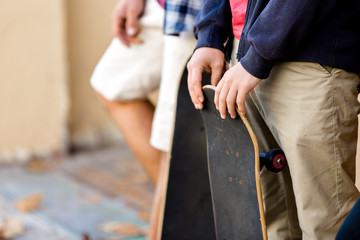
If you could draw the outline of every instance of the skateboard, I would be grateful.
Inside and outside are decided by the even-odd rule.
[[[183,240],[187,239],[196,240],[211,240],[216,239],[214,220],[210,188],[208,167],[207,160],[206,138],[205,131],[200,112],[195,109],[191,101],[187,85],[187,70],[185,69],[181,79],[178,94],[175,122],[175,126],[171,154],[168,165],[168,178],[164,185],[162,195],[164,195],[165,201],[159,220],[158,235],[161,239],[170,240]],[[204,82],[210,82],[209,76],[204,76]]]
[[[225,165],[219,162],[213,161],[215,149],[219,146],[225,146],[225,156],[229,158],[239,145],[239,141],[230,141],[235,135],[228,135],[227,141],[223,142],[223,135],[219,134],[216,140],[210,134],[212,128],[222,128],[218,122],[212,122],[209,116],[219,113],[211,107],[213,96],[213,87],[208,86],[204,88],[206,98],[202,112],[195,109],[189,95],[187,84],[187,70],[185,69],[180,82],[178,93],[173,141],[170,159],[167,164],[166,178],[161,195],[164,201],[160,212],[157,239],[174,240],[181,239],[202,240],[225,239],[247,239],[258,239],[238,231],[243,225],[238,222],[244,222],[251,213],[253,226],[245,229],[257,232],[258,228],[262,228],[266,237],[265,223],[261,224],[260,217],[264,218],[262,209],[247,211],[243,212],[238,208],[238,204],[253,206],[257,206],[258,196],[261,192],[260,184],[257,191],[254,187],[259,180],[259,174],[257,174],[257,180],[255,181],[255,167],[250,164],[249,166],[243,165],[243,169],[254,170],[242,179],[238,173],[227,176],[227,181],[217,184],[219,178],[216,164]],[[285,166],[286,162],[282,152],[277,150],[270,151],[266,154],[260,154],[257,150],[257,145],[253,146],[253,155],[248,157],[253,165],[256,155],[257,171],[264,165],[272,171],[279,171]],[[234,195],[220,184],[234,183],[238,181],[241,186],[246,186],[251,195],[244,191],[240,194]],[[210,84],[210,75],[203,74],[203,84]],[[253,197],[247,203],[240,199],[246,199],[241,194]],[[249,186],[247,180],[254,177]],[[242,148],[236,153],[240,154],[244,149]],[[231,195],[232,201],[230,205],[228,201]],[[239,129],[230,129],[234,133]],[[256,139],[252,133],[253,139],[255,145]],[[222,211],[225,206],[226,212]],[[240,156],[235,153],[236,158]],[[224,157],[219,155],[219,159]],[[222,130],[229,131],[229,129]]]
[[[260,155],[256,138],[246,117],[240,114],[234,120],[228,115],[226,119],[221,119],[220,115],[214,104],[215,87],[211,86],[203,86],[204,98],[204,106],[201,112],[206,131],[208,147],[208,153],[209,173],[216,229],[217,239],[267,239],[267,235],[265,221],[260,180]],[[266,155],[276,155],[270,162],[274,163],[274,168],[282,168],[285,160],[276,153],[268,153],[261,156],[265,161]]]

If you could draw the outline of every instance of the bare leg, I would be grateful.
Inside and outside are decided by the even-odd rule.
[[[154,107],[148,100],[131,101],[127,102],[109,101],[99,94],[98,94],[108,112],[122,133],[129,147],[140,162],[154,184],[157,182],[160,162],[161,151],[151,146],[150,141],[151,129],[154,112]]]
[[[159,176],[158,181],[156,187],[152,210],[151,214],[149,232],[147,238],[147,240],[156,240],[160,239],[161,234],[160,229],[159,229],[162,224],[163,217],[162,213],[164,210],[165,201],[166,193],[166,186],[168,175],[168,168],[169,154],[162,151],[161,158]]]
[[[151,146],[150,143],[151,127],[155,108],[150,102],[145,100],[141,101],[122,102],[114,101],[109,101],[99,94],[98,94],[108,112],[122,133],[127,143],[148,174],[151,179],[156,186],[153,203],[150,222],[150,228],[147,240],[156,240],[160,238],[159,223],[161,220],[161,214],[165,201],[166,186],[168,166],[167,164],[168,158],[168,154],[157,149]]]

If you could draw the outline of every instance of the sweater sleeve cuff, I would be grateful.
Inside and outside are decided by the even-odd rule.
[[[225,51],[224,43],[220,36],[220,29],[216,29],[218,28],[215,26],[210,26],[209,28],[203,29],[200,31],[196,32],[196,36],[198,40],[197,43],[195,50],[196,49],[202,47],[209,47],[218,49],[222,51],[222,52],[226,52]]]
[[[251,46],[244,57],[240,59],[240,62],[244,68],[248,72],[255,77],[262,79],[266,79],[269,75],[274,64],[274,62],[266,60],[260,55],[258,53],[255,49],[255,48]]]

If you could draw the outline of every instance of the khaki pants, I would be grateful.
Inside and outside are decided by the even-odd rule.
[[[248,118],[258,139],[260,151],[265,152],[278,146],[283,149],[288,160],[288,168],[280,173],[272,173],[263,168],[261,175],[267,225],[269,239],[334,239],[337,232],[345,218],[359,197],[359,193],[355,185],[355,161],[358,126],[358,117],[360,105],[357,99],[360,80],[358,75],[338,69],[307,62],[286,62],[275,65],[268,79],[262,81],[248,96],[246,105]]]
[[[360,80],[358,75],[339,69],[331,68],[315,63],[293,62],[286,62],[275,65],[269,78],[265,80],[251,92],[248,111],[252,112],[249,116],[251,123],[255,125],[261,148],[267,148],[276,143],[283,149],[287,157],[289,170],[274,176],[275,174],[264,171],[262,177],[264,196],[270,239],[333,239],[346,216],[359,197],[359,193],[355,185],[355,161],[358,123],[357,118],[360,107],[357,97]],[[301,231],[297,228],[296,208]],[[256,113],[260,113],[262,119],[258,120]],[[263,123],[264,118],[267,128]]]

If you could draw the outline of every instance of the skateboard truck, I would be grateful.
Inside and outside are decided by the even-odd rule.
[[[268,170],[274,172],[279,172],[283,170],[286,166],[287,165],[287,161],[284,152],[280,149],[271,149],[271,150],[266,153],[267,154],[260,152],[260,166],[261,168],[265,165]]]

